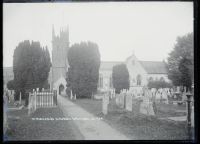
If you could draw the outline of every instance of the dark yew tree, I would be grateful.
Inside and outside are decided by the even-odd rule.
[[[14,85],[15,87],[14,80],[10,80],[9,82],[8,80],[7,87],[9,90],[14,90]]]
[[[36,88],[43,88],[47,82],[48,77],[51,65],[51,63],[49,53],[47,47],[45,49],[41,47],[39,42],[33,42],[31,43],[27,40],[24,41],[19,43],[19,44],[14,51],[13,62],[14,81],[15,85],[16,96],[18,96],[20,91],[21,93],[22,91],[22,98],[26,97],[25,96],[25,91],[29,91]]]
[[[116,93],[120,93],[120,90],[125,89],[129,89],[130,85],[129,78],[129,73],[127,68],[125,64],[122,64],[114,66],[112,70],[113,86],[115,89]]]
[[[81,42],[80,44],[76,44],[72,45],[68,52],[68,58],[69,66],[70,66],[67,73],[67,87],[68,87],[73,90],[73,94],[76,94],[77,98],[84,97],[86,97],[91,98],[92,94],[96,92],[97,90],[98,79],[99,75],[100,59],[100,55],[98,47],[98,45],[94,43],[90,42]]]

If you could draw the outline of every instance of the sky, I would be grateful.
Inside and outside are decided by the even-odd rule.
[[[56,35],[59,35],[60,28],[69,26],[69,36],[70,46],[75,43],[79,43],[83,41],[91,41],[98,44],[102,62],[103,61],[125,61],[133,52],[139,60],[148,61],[158,61],[167,60],[169,52],[173,50],[177,37],[182,36],[190,32],[193,32],[193,2],[93,2],[77,3],[3,3],[3,66],[6,67],[12,66],[14,50],[20,42],[27,40],[40,42],[41,46],[47,46],[50,52],[52,51],[52,25],[54,25]]]

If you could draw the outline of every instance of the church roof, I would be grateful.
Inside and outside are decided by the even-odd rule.
[[[124,63],[125,62],[119,61],[101,61],[100,68],[102,70],[112,70],[113,66]]]
[[[167,69],[165,63],[161,61],[139,61],[140,63],[147,72],[149,74],[167,74]],[[100,70],[112,70],[113,66],[124,63],[125,62],[119,61],[102,61],[100,65]]]
[[[147,72],[147,73],[152,74],[166,74],[167,72],[166,64],[164,62],[160,61],[140,61],[141,64]]]

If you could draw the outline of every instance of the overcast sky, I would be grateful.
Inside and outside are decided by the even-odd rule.
[[[103,61],[123,61],[134,52],[136,56],[139,60],[154,61],[161,61],[167,58],[169,52],[173,49],[177,36],[182,36],[193,31],[193,2],[125,2],[121,3],[117,2],[102,2],[100,3],[89,2],[85,3],[18,3],[20,4],[11,3],[3,4],[3,62],[4,66],[12,66],[14,49],[15,49],[19,42],[26,40],[40,41],[42,46],[48,46],[50,53],[52,49],[51,39],[52,41],[52,25],[54,24],[56,34],[58,35],[61,27],[69,25],[69,33],[70,45],[84,41],[91,41],[98,44],[102,62]]]

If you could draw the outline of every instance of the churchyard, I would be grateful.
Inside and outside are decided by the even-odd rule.
[[[152,90],[144,89],[138,92],[136,90],[130,91],[122,90],[120,94],[114,94],[113,91],[107,92],[101,96],[100,95],[94,96],[94,99],[76,99],[78,100],[71,99],[74,103],[80,106],[89,112],[97,116],[102,116],[107,123],[121,132],[131,139],[135,139],[142,140],[185,140],[189,138],[187,120],[187,106],[186,99],[182,99],[182,104],[177,103],[177,99],[172,100],[172,93],[166,89],[156,91]],[[194,111],[193,109],[191,118],[192,122],[192,139],[194,135]]]
[[[70,96],[62,96],[84,109],[95,116],[104,118],[102,119],[113,128],[117,130],[128,138],[136,140],[186,140],[191,138],[191,134],[188,133],[187,116],[187,106],[186,99],[182,100],[182,104],[175,103],[169,95],[175,92],[164,89],[156,91],[145,88],[138,90],[121,90],[120,94],[116,94],[114,90],[109,91],[105,91],[100,94],[94,96],[93,99],[78,99],[71,94]],[[25,100],[17,101],[18,105],[12,101],[8,102],[7,119],[8,127],[4,139],[11,140],[55,140],[84,139],[80,131],[74,127],[73,121],[59,121],[51,120],[50,118],[54,118],[64,117],[61,107],[54,102],[56,93],[41,92],[33,91],[30,95],[29,99],[30,103],[27,107],[23,107]],[[192,139],[194,136],[194,109],[192,109],[192,116],[191,118],[192,122]],[[34,120],[34,118],[38,118],[42,119],[49,118],[49,120]]]
[[[67,140],[82,139],[82,136],[78,130],[77,131],[73,125],[73,122],[60,120],[58,119],[64,117],[62,111],[57,104],[57,96],[56,91],[52,91],[44,90],[41,91],[37,90],[32,90],[34,91],[29,93],[29,102],[28,106],[25,106],[25,100],[21,98],[21,94],[18,101],[14,101],[12,97],[14,95],[8,95],[9,97],[8,99],[4,92],[4,96],[4,133],[4,141],[21,140]],[[9,91],[8,94],[12,94]]]

